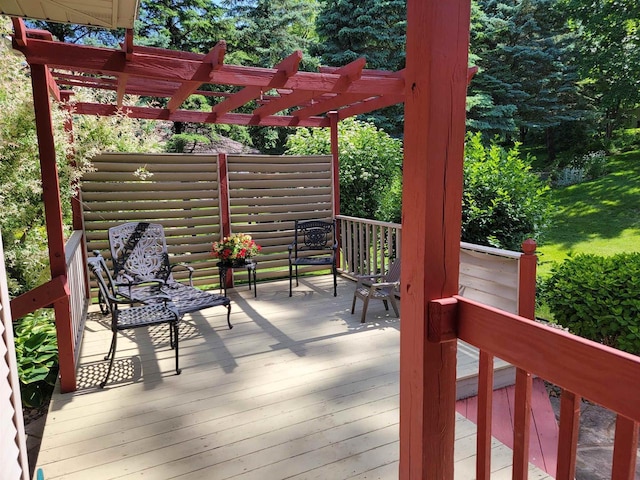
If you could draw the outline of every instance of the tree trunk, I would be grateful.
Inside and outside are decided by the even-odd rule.
[[[556,154],[554,134],[552,127],[548,127],[545,132],[546,134],[546,144],[548,159],[550,162],[556,160]]]

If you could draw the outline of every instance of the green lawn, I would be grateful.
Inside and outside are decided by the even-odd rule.
[[[539,274],[546,277],[550,272],[553,262],[560,262],[573,253],[591,253],[601,255],[611,255],[621,252],[640,251],[640,149],[609,157],[608,168],[609,174],[596,180],[553,190],[552,195],[556,209],[553,222],[538,250],[539,258]]]

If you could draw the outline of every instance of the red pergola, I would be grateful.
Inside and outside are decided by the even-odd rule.
[[[116,91],[114,104],[75,104],[77,113],[106,115],[120,109],[133,117],[178,121],[280,126],[331,126],[334,155],[337,155],[337,120],[405,101],[403,224],[402,309],[400,403],[400,478],[453,479],[453,458],[455,411],[456,326],[459,261],[463,159],[470,9],[470,0],[407,0],[407,24],[406,70],[397,73],[366,70],[362,59],[340,68],[325,68],[316,73],[299,72],[300,52],[294,53],[272,69],[235,66],[224,64],[225,43],[220,42],[206,55],[134,46],[131,30],[119,51],[55,42],[47,32],[27,30],[20,20],[14,20],[14,47],[23,53],[31,67],[50,252],[52,281],[26,295],[15,307],[54,305],[57,322],[68,316],[69,307],[64,254],[64,245],[49,96],[60,98],[60,87],[82,86]],[[181,111],[180,106],[193,92],[222,98],[210,112]],[[169,99],[165,109],[124,105],[127,93]],[[251,113],[233,112],[252,100],[258,103]],[[235,93],[219,92],[219,85],[238,87]],[[62,383],[75,373],[61,371]],[[213,85],[211,92],[202,85]]]

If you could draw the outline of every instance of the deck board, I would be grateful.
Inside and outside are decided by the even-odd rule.
[[[359,311],[349,314],[354,283],[340,278],[337,297],[333,298],[330,275],[303,278],[289,299],[288,281],[260,282],[257,299],[244,285],[231,291],[233,330],[226,327],[225,309],[218,307],[187,316],[181,326],[180,359],[183,374],[176,376],[166,328],[137,329],[119,337],[116,361],[117,376],[102,390],[96,388],[107,368],[103,358],[111,336],[106,322],[96,313],[87,323],[78,375],[80,388],[74,394],[54,394],[37,465],[43,469],[47,479],[198,478],[217,479],[396,479],[398,466],[399,345],[400,321],[383,309],[382,302],[370,302],[367,324],[361,324]],[[456,414],[456,478],[464,479],[475,466],[475,424]],[[511,451],[496,440],[494,446],[496,473],[511,463]],[[459,349],[458,373],[477,367],[467,349]]]

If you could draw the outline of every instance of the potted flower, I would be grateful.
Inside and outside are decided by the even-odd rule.
[[[213,243],[211,253],[213,257],[219,259],[220,263],[226,266],[241,266],[245,264],[247,260],[258,254],[261,250],[261,246],[255,243],[251,236],[247,234],[237,233],[223,238],[222,240]]]

